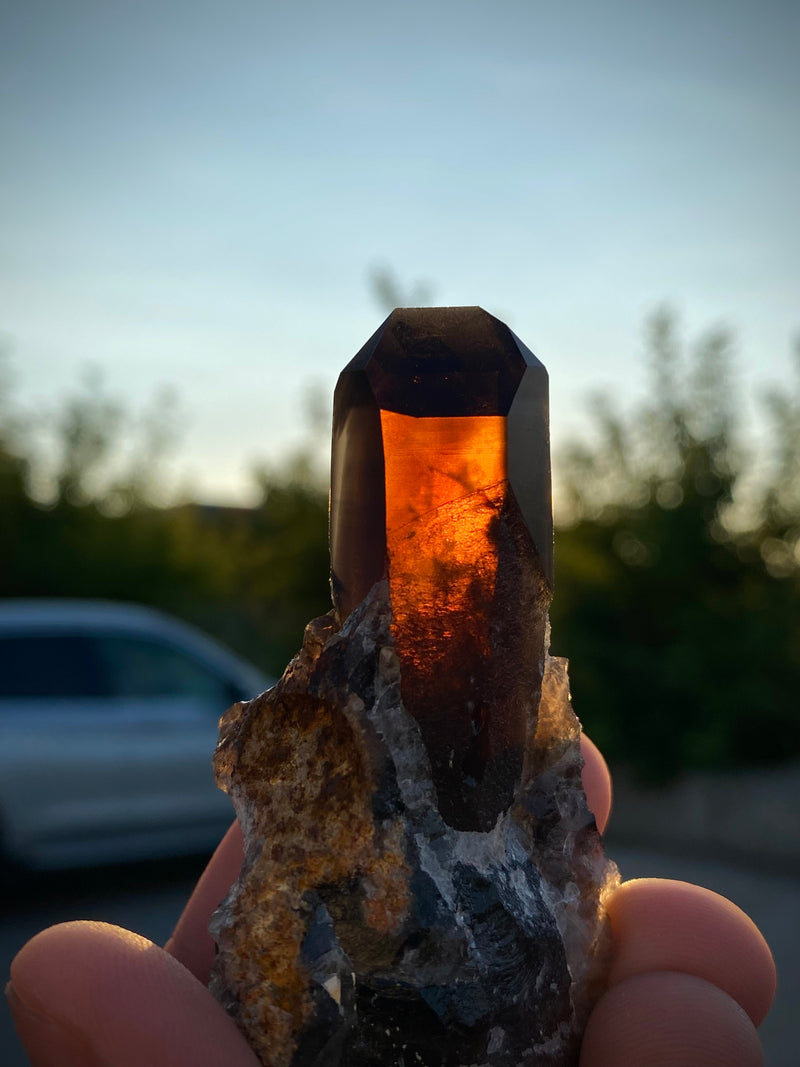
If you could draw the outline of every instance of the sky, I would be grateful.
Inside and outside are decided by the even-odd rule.
[[[368,280],[376,268],[389,268],[405,293],[424,281],[437,304],[479,304],[506,321],[549,368],[554,444],[586,424],[585,396],[601,387],[628,401],[643,392],[642,322],[659,305],[673,306],[688,339],[723,324],[736,334],[742,390],[754,398],[765,382],[788,379],[790,346],[800,327],[800,6],[792,0],[617,0],[408,2],[205,0],[5,0],[0,15],[0,330],[11,359],[18,400],[32,414],[51,411],[89,364],[102,369],[108,389],[137,411],[164,385],[178,391],[181,435],[173,476],[205,500],[246,501],[254,459],[276,462],[302,438],[304,397],[313,382],[329,395],[338,373],[385,317]]]

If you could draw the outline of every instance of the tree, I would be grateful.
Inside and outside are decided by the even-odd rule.
[[[571,443],[557,459],[561,504],[556,539],[556,594],[552,609],[556,653],[569,655],[577,709],[590,732],[614,760],[627,763],[653,781],[696,767],[723,767],[795,757],[800,754],[800,718],[796,696],[800,682],[800,350],[793,387],[772,390],[767,399],[767,433],[761,455],[739,437],[738,405],[729,388],[732,343],[723,332],[707,334],[688,357],[681,350],[672,316],[661,311],[648,326],[649,403],[626,412],[596,397],[591,440]],[[299,646],[306,621],[328,610],[327,481],[316,460],[327,425],[318,408],[303,448],[282,462],[255,472],[262,498],[255,508],[159,505],[159,467],[173,419],[164,401],[156,401],[138,420],[91,378],[56,411],[57,446],[48,476],[11,393],[8,376],[0,374],[0,596],[97,596],[151,603],[203,627],[272,673],[279,673]]]
[[[800,677],[800,572],[795,555],[800,519],[794,478],[798,460],[791,445],[773,457],[772,479],[755,498],[744,499],[747,453],[736,436],[736,407],[730,392],[730,341],[723,333],[708,335],[684,367],[672,317],[662,311],[648,324],[652,401],[641,410],[622,414],[606,402],[595,404],[596,434],[591,442],[568,446],[560,466],[568,518],[556,535],[556,595],[551,616],[560,651],[569,655],[577,708],[589,731],[613,758],[634,765],[644,777],[662,779],[688,768],[772,761],[800,753],[800,720],[795,695]],[[774,393],[769,404],[780,420],[780,443],[800,425],[798,400],[785,393]],[[781,569],[771,565],[775,541],[784,546]],[[749,528],[736,528],[744,512],[757,517]]]

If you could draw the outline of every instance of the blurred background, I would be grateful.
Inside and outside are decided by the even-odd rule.
[[[479,304],[508,323],[550,370],[556,545],[553,652],[570,657],[575,710],[608,757],[619,783],[614,821],[625,875],[670,873],[703,881],[748,907],[784,955],[780,1005],[767,1024],[768,1065],[788,1065],[789,1006],[799,992],[800,766],[800,222],[797,183],[800,166],[800,10],[788,0],[644,4],[628,0],[550,5],[531,0],[381,3],[127,2],[7,0],[0,17],[0,598],[103,598],[148,605],[206,631],[267,677],[278,675],[299,645],[306,620],[329,609],[326,531],[330,396],[337,374],[396,304]],[[62,894],[83,909],[82,876],[8,931],[6,958],[42,917],[64,917]],[[92,889],[95,910],[117,917],[114,872]],[[161,937],[156,919],[142,915],[138,928]],[[144,881],[174,878],[162,862]]]

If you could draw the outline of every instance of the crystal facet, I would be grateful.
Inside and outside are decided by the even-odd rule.
[[[618,875],[606,859],[580,783],[579,725],[570,705],[565,663],[547,654],[552,555],[546,371],[506,326],[477,308],[396,310],[343,372],[335,393],[330,533],[334,611],[308,625],[302,648],[273,690],[223,716],[215,764],[218,783],[231,794],[245,835],[243,872],[211,922],[219,950],[210,987],[239,1023],[265,1067],[469,1067],[565,1067],[576,1064],[582,1025],[602,985],[609,940],[602,901]]]
[[[343,620],[379,579],[387,577],[393,613],[392,632],[401,667],[403,705],[417,718],[431,760],[440,812],[458,829],[489,829],[511,802],[520,775],[528,720],[538,702],[552,573],[547,374],[543,366],[503,323],[478,308],[396,309],[341,374],[334,398],[330,539],[333,600]]]

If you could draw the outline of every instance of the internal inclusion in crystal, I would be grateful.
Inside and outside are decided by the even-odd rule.
[[[528,716],[534,714],[540,690],[546,616],[552,588],[552,536],[546,370],[505,325],[478,308],[396,309],[343,372],[335,392],[331,502],[331,560],[334,603],[342,622],[380,579],[388,578],[393,617],[392,632],[400,661],[403,703],[418,721],[431,758],[440,811],[458,829],[488,829],[511,802],[520,777]]]

